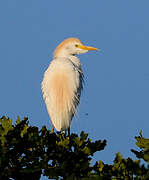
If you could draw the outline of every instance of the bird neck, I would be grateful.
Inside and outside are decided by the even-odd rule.
[[[73,65],[78,66],[76,67],[81,68],[81,64],[79,58],[74,55],[70,55],[70,54],[66,56],[63,55],[65,54],[62,54],[55,57],[54,55],[54,59],[57,60],[61,60],[59,61],[66,59],[71,61]]]
[[[82,65],[80,63],[80,61],[75,55],[71,54],[70,53],[67,48],[65,51],[65,49],[61,50],[57,49],[56,50],[54,53],[54,59],[61,58],[66,58],[70,60],[71,60],[71,61],[74,65],[78,66]]]
[[[81,64],[79,58],[74,55],[71,55],[68,57],[73,64],[79,68],[81,67]]]
[[[71,55],[70,54],[67,50],[62,49],[64,50],[56,50],[54,53],[54,58],[60,57],[61,58],[67,58]]]

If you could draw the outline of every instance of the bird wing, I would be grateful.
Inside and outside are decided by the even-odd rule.
[[[44,75],[44,77],[42,83],[42,89],[43,95],[47,108],[49,114],[53,125],[59,132],[61,129],[65,130],[70,126],[71,120],[73,116],[76,112],[76,108],[79,102],[80,98],[80,94],[82,86],[82,76],[81,76],[79,71],[69,59],[65,58],[55,58],[57,59],[53,60]]]

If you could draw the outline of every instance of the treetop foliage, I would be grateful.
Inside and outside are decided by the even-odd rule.
[[[149,179],[149,139],[143,137],[141,130],[139,136],[135,137],[136,141],[136,145],[141,149],[138,151],[131,149],[138,159],[133,161],[131,158],[124,159],[120,153],[120,152],[117,153],[112,165],[106,164],[101,160],[98,160],[93,166],[91,163],[92,158],[95,152],[99,151],[104,150],[106,144],[106,140],[98,140],[94,142],[89,138],[87,133],[82,132],[78,135],[72,132],[69,137],[63,133],[53,133],[44,126],[39,130],[38,127],[33,126],[29,126],[29,122],[27,118],[20,120],[19,116],[14,125],[13,126],[12,120],[3,116],[0,120],[0,179],[4,179],[24,180],[30,178],[34,180],[40,179],[41,175],[47,176],[50,179],[69,179],[67,180],[76,179],[81,179],[85,180],[92,179],[107,180],[114,179],[112,180],[122,179],[126,180],[128,179],[145,180]],[[140,159],[144,159],[144,164],[140,164]]]

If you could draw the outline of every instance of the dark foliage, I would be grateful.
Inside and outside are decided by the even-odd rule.
[[[130,158],[124,159],[119,152],[118,154],[117,152],[113,165],[104,164],[100,159],[95,165],[91,165],[92,156],[93,156],[95,152],[103,150],[106,145],[106,140],[99,140],[94,142],[89,138],[87,133],[81,132],[80,136],[73,133],[69,136],[67,136],[63,133],[53,133],[48,130],[45,126],[40,130],[34,126],[29,126],[27,117],[22,122],[18,116],[18,118],[15,125],[12,124],[12,120],[3,116],[0,120],[0,179],[4,179],[25,180],[31,178],[34,180],[40,179],[41,174],[48,177],[50,179],[84,179],[82,180],[93,179],[105,180],[112,179],[114,180],[119,179],[128,179],[145,180],[149,179],[149,167],[147,163],[149,163],[149,139],[143,138],[141,131],[139,137],[135,137],[137,141],[136,145],[141,148],[141,151],[131,150],[139,159],[134,161]],[[140,165],[140,158],[146,161],[146,165]]]

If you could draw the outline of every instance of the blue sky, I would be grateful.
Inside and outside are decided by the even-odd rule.
[[[25,116],[29,117],[30,124],[40,127],[45,124],[49,129],[51,126],[44,102],[42,98],[41,89],[40,85],[45,71],[51,61],[54,49],[60,42],[69,37],[79,37],[84,44],[100,48],[101,52],[91,52],[78,56],[81,60],[85,77],[85,83],[84,90],[82,94],[81,101],[78,111],[78,117],[73,120],[71,127],[73,132],[80,133],[82,130],[89,133],[89,135],[93,140],[98,139],[107,139],[108,144],[104,151],[96,154],[97,159],[101,159],[106,163],[112,163],[115,154],[120,151],[124,157],[136,158],[130,151],[131,148],[136,148],[134,136],[139,134],[141,128],[144,136],[149,137],[148,123],[149,121],[149,22],[149,13],[148,9],[149,5],[149,1],[131,0],[106,0],[82,1],[78,0],[72,1],[65,0],[61,1],[41,0],[27,0],[23,1],[13,0],[0,1],[0,81],[1,85],[0,96],[1,103],[0,110],[0,114],[9,116],[15,120],[19,114],[22,118]]]

